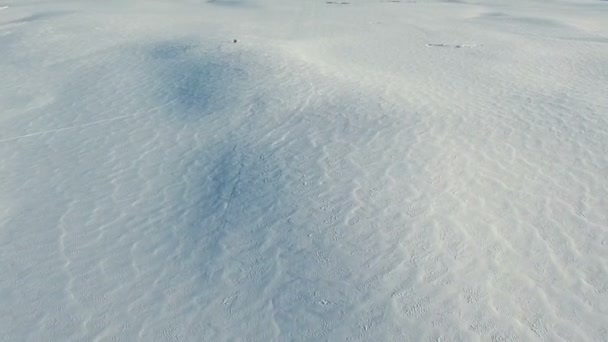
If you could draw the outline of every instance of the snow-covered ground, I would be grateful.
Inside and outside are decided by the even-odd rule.
[[[608,341],[608,2],[599,0],[347,0],[125,0],[102,1],[0,0],[0,341],[295,341],[533,341]]]

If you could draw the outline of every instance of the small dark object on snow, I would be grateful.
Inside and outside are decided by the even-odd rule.
[[[237,43],[238,42],[237,39],[233,39],[233,43]]]

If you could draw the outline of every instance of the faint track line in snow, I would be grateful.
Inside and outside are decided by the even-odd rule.
[[[0,11],[10,8],[7,6],[2,6],[1,8],[0,6]]]
[[[235,197],[237,188],[241,181],[241,174],[243,170],[244,166],[242,159],[240,165],[238,172],[235,177],[235,180],[232,186],[232,188],[228,197],[225,201],[225,208],[222,219],[222,222],[220,226],[220,232],[223,231],[227,223],[229,212],[231,208],[232,203]],[[237,145],[233,149],[233,153],[235,153],[237,149]]]
[[[149,111],[139,112],[131,114],[105,119],[95,121],[80,125],[69,126],[56,129],[35,132],[13,137],[8,138],[0,139],[0,143],[23,139],[37,136],[42,135],[49,133],[56,133],[70,130],[86,128],[87,127],[110,122],[116,121],[138,116],[144,114],[151,113],[163,107],[162,106],[155,109]]]
[[[465,44],[452,44],[434,43],[429,43],[425,45],[428,47],[435,47],[454,48],[474,48],[479,46],[483,46],[484,45],[479,45],[471,44],[473,45]]]

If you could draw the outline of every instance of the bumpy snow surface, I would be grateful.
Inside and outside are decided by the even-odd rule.
[[[608,335],[608,2],[597,0],[327,1],[319,0],[166,0],[60,1],[5,0],[0,3],[0,338],[4,341],[476,341],[607,341]]]

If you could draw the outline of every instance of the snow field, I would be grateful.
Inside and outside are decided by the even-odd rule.
[[[138,1],[5,2],[0,4],[0,266],[0,335],[5,341],[177,340],[328,341],[525,340],[601,341],[608,339],[607,321],[608,299],[608,117],[608,5],[600,1],[442,1],[349,1],[348,5],[315,1]]]

